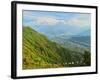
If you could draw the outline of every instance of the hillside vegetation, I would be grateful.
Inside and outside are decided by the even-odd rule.
[[[84,66],[90,66],[90,62],[91,64],[90,59],[91,61],[90,56],[90,52],[85,50],[84,49],[84,53],[82,53],[75,51],[72,50],[64,47],[59,44],[48,39],[47,37],[40,33],[36,31],[29,27],[23,27],[23,69],[32,69],[36,68],[34,69],[39,68],[52,68],[65,67],[69,67]]]

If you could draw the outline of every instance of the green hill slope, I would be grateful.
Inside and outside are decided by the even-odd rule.
[[[54,68],[61,67],[76,66],[90,65],[90,61],[89,63],[90,59],[87,56],[86,54],[86,57],[84,56],[84,54],[78,52],[72,51],[63,47],[60,45],[56,43],[49,40],[48,38],[41,34],[29,27],[23,27],[23,69],[27,69],[42,68]],[[86,62],[85,59],[86,58],[87,60],[87,63],[84,62]],[[88,51],[87,53],[89,53]]]

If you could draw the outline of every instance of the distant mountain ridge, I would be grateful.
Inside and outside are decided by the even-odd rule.
[[[82,34],[83,35],[82,33],[84,33],[84,31],[89,30],[87,28],[74,26],[67,26],[63,25],[63,26],[59,24],[60,25],[55,25],[58,27],[52,26],[45,26],[47,25],[41,26],[36,26],[38,27],[34,30],[38,30],[36,31],[40,32],[45,35],[49,38],[55,37],[56,36],[63,35],[67,36],[74,35]],[[34,27],[33,26],[33,28],[34,28]]]
[[[90,36],[91,32],[90,29],[86,29],[88,30],[85,30],[77,34],[77,35],[82,36]]]

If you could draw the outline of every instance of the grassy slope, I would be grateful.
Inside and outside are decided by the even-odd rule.
[[[82,61],[83,58],[81,53],[71,51],[71,50],[65,48],[54,42],[52,42],[49,40],[43,35],[34,30],[29,27],[23,27],[23,69],[27,69],[40,68],[47,68],[54,67],[54,68],[59,67],[63,67],[70,66],[70,64],[67,64],[75,61],[77,62]],[[73,65],[75,66],[80,65],[76,64],[78,65]]]

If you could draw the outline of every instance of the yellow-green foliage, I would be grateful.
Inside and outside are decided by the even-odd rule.
[[[75,66],[80,66],[84,64],[80,63],[82,64],[76,64],[78,65],[74,64],[73,65],[71,64],[67,64],[65,63],[69,63],[77,61],[82,61],[80,60],[84,58],[82,54],[81,53],[72,51],[67,49],[56,43],[51,41],[45,36],[36,31],[29,27],[23,27],[23,69],[27,69],[42,68],[55,68],[60,67]]]

